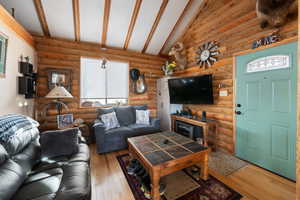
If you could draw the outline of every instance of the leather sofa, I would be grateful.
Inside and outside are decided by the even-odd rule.
[[[78,152],[72,155],[49,158],[43,157],[41,151],[41,146],[39,142],[39,134],[37,128],[33,130],[34,133],[20,137],[8,145],[0,144],[0,199],[3,200],[82,200],[90,200],[91,192],[90,167],[90,158],[89,149],[79,135]]]
[[[93,126],[94,130],[94,134],[96,139],[97,152],[100,154],[102,153],[106,153],[124,149],[128,148],[127,138],[160,132],[160,120],[157,118],[150,117],[150,125],[143,125],[135,123],[136,119],[136,115],[135,114],[136,110],[147,110],[147,105],[141,105],[139,106],[123,106],[106,108],[102,108],[98,109],[97,119],[95,121]],[[110,112],[115,112],[120,126],[121,127],[107,130],[104,124],[100,119],[101,114],[112,113]]]

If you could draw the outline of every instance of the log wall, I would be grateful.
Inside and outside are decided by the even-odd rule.
[[[199,13],[196,19],[188,29],[186,33],[180,40],[185,44],[188,61],[188,68],[184,71],[175,73],[178,76],[193,76],[203,74],[213,74],[214,97],[215,105],[184,105],[200,116],[202,111],[206,111],[209,118],[213,118],[219,122],[218,147],[223,150],[232,153],[234,152],[234,141],[233,102],[233,55],[238,52],[247,50],[252,48],[252,42],[266,36],[276,30],[272,28],[261,29],[255,10],[255,0],[249,0],[245,1],[237,0],[204,0],[203,8]],[[215,41],[219,42],[221,55],[218,56],[219,61],[214,64],[211,68],[200,68],[196,64],[195,60],[197,47],[208,41]],[[297,34],[298,23],[297,18],[291,18],[279,31],[281,39],[294,38]],[[218,85],[221,83],[225,85],[230,95],[222,98],[218,95],[219,91]]]
[[[72,83],[71,92],[74,97],[73,99],[63,100],[68,103],[69,110],[63,113],[72,113],[75,118],[80,118],[90,123],[96,119],[96,108],[81,108],[79,104],[80,98],[80,56],[95,58],[100,58],[104,57],[110,60],[129,62],[129,68],[137,68],[143,73],[145,73],[148,89],[145,94],[138,95],[130,92],[129,97],[129,105],[147,104],[153,116],[156,116],[156,80],[162,76],[162,73],[160,69],[165,60],[166,59],[160,57],[115,49],[108,49],[104,50],[100,48],[100,45],[85,43],[74,42],[63,40],[58,40],[40,37],[35,37],[36,47],[38,59],[38,78],[37,89],[36,110],[36,117],[41,123],[41,129],[57,129],[56,118],[57,113],[55,107],[48,110],[46,120],[42,117],[41,113],[44,107],[50,100],[45,98],[45,97],[49,91],[46,68],[72,69]]]

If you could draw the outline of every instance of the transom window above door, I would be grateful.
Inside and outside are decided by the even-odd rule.
[[[80,103],[81,107],[98,107],[107,105],[122,104],[127,104],[128,100],[129,88],[128,84],[129,82],[129,69],[128,63],[113,61],[108,61],[103,65],[103,59],[98,59],[82,57],[81,60],[81,84],[80,99]]]

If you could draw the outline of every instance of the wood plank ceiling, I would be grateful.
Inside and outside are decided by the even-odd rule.
[[[91,0],[87,1],[83,0],[5,0],[0,0],[0,4],[10,12],[14,7],[16,20],[24,26],[28,31],[34,35],[96,43],[100,44],[104,47],[111,47],[140,52],[149,54],[160,55],[166,54],[174,43],[186,29],[197,14],[203,0]]]

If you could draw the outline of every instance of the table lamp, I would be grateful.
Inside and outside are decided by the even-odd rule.
[[[55,104],[59,115],[61,115],[62,109],[64,106],[67,110],[68,109],[67,105],[63,102],[62,103],[61,99],[69,98],[73,98],[73,96],[62,86],[60,86],[56,85],[46,96],[46,98],[56,99],[49,103],[51,104]]]

